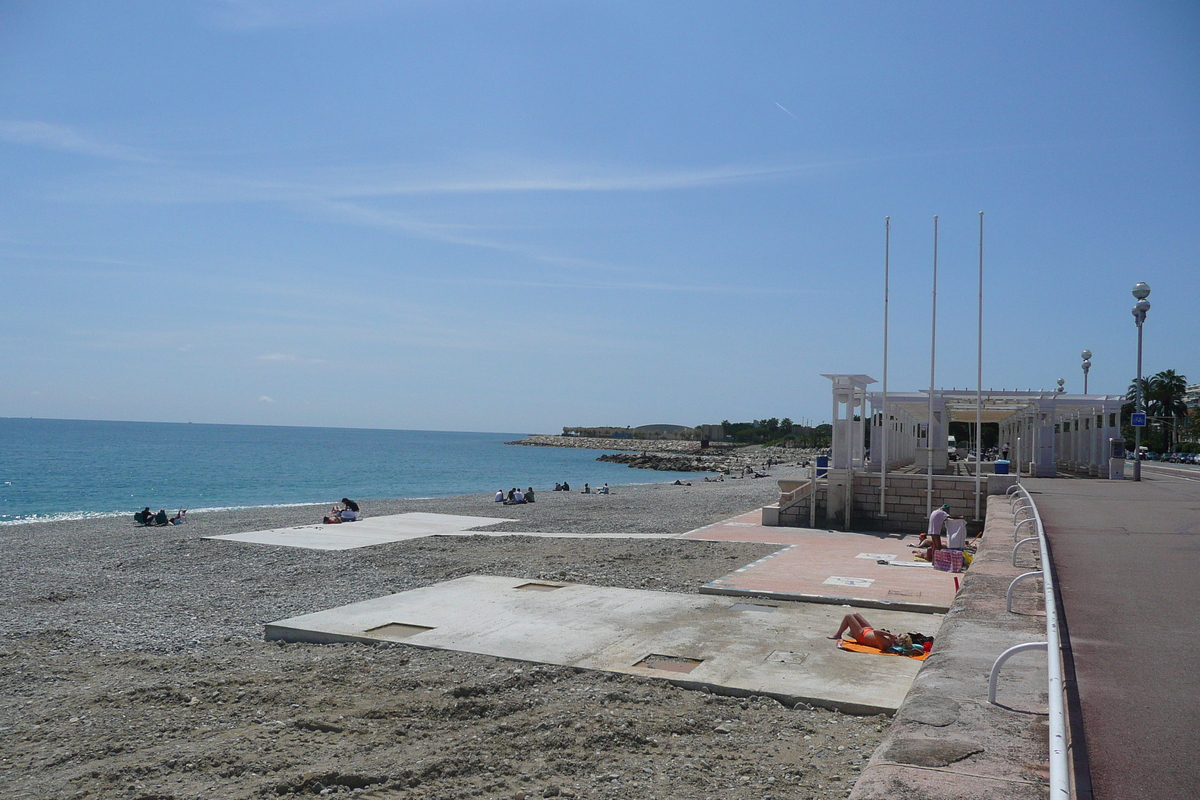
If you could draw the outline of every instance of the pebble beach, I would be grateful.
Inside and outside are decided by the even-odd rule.
[[[297,506],[189,514],[184,525],[148,529],[114,517],[0,527],[4,605],[0,613],[0,680],[3,702],[0,796],[19,798],[109,797],[169,800],[187,798],[340,795],[379,798],[647,797],[652,798],[844,798],[881,736],[887,720],[803,707],[787,708],[767,697],[733,698],[680,689],[663,682],[396,645],[317,645],[267,643],[262,636],[267,622],[478,573],[686,593],[774,551],[770,545],[681,541],[496,536],[432,537],[345,551],[318,551],[207,540],[202,537],[318,522],[328,506]],[[500,506],[487,495],[364,503],[367,516],[415,511],[512,518],[492,529],[552,533],[683,533],[777,500],[777,480],[798,474],[798,468],[776,469],[769,478],[616,487],[611,495],[539,491],[532,505]]]

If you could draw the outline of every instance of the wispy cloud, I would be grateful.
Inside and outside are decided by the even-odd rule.
[[[270,396],[262,395],[258,398],[259,402],[270,403],[276,402]]]
[[[781,103],[776,102],[775,105],[787,114],[798,121],[800,121],[798,117],[785,107],[780,104]]]
[[[375,197],[432,194],[474,194],[552,192],[578,193],[591,192],[650,192],[700,188],[736,183],[766,180],[831,166],[823,163],[808,165],[727,165],[697,169],[629,169],[550,164],[539,164],[515,171],[508,169],[478,170],[483,173],[465,177],[438,176],[430,178],[410,177],[399,174],[399,169],[371,168],[372,180],[356,180],[352,175],[342,176],[330,182],[312,184],[313,188],[321,187],[331,197]],[[393,171],[393,177],[381,180],[378,176]]]
[[[285,28],[304,27],[365,18],[387,13],[394,9],[394,3],[386,3],[381,0],[338,0],[334,3],[327,0],[216,0],[208,4],[212,20],[217,26],[234,30],[246,31],[268,28]]]
[[[0,140],[47,149],[130,162],[151,163],[159,160],[137,149],[104,141],[81,132],[70,126],[34,120],[0,120]]]
[[[112,172],[92,174],[51,195],[58,200],[98,203],[195,204],[270,204],[287,208],[323,222],[396,231],[410,237],[510,254],[528,262],[611,275],[642,273],[641,269],[565,253],[556,245],[528,241],[532,237],[516,235],[515,226],[430,219],[429,204],[416,204],[421,198],[439,196],[473,196],[499,210],[492,197],[539,193],[553,194],[677,192],[791,179],[806,173],[825,172],[871,159],[854,158],[820,162],[647,168],[541,160],[497,155],[476,156],[453,163],[368,165],[316,170],[290,169],[284,174],[242,174],[155,160],[135,149],[101,141],[66,126],[47,122],[0,122],[0,139],[83,153],[127,163]],[[726,292],[724,287],[666,284],[625,284],[618,288],[636,291]],[[617,288],[609,284],[586,286],[561,284],[561,288]],[[558,284],[528,284],[555,288]]]
[[[259,361],[297,363],[319,365],[323,365],[328,363],[325,359],[303,358],[293,354],[271,353],[256,357]]]

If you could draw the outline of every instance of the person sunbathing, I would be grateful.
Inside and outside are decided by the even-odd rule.
[[[827,637],[834,640],[843,638],[843,634],[848,630],[855,641],[861,645],[887,650],[896,645],[898,637],[886,630],[872,628],[868,622],[861,614],[854,613],[845,615],[835,635]]]

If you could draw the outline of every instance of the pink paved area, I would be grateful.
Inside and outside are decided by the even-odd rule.
[[[769,597],[787,600],[844,604],[858,607],[942,613],[948,610],[957,590],[955,576],[914,561],[909,546],[919,538],[914,534],[878,532],[860,533],[762,526],[760,511],[755,511],[684,534],[681,538],[712,541],[756,542],[785,545],[777,552],[701,587],[701,593]]]

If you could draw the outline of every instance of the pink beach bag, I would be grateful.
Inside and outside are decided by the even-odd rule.
[[[941,549],[934,552],[934,556],[933,565],[935,569],[947,572],[956,573],[961,573],[963,570],[963,553],[961,550],[947,549]]]

